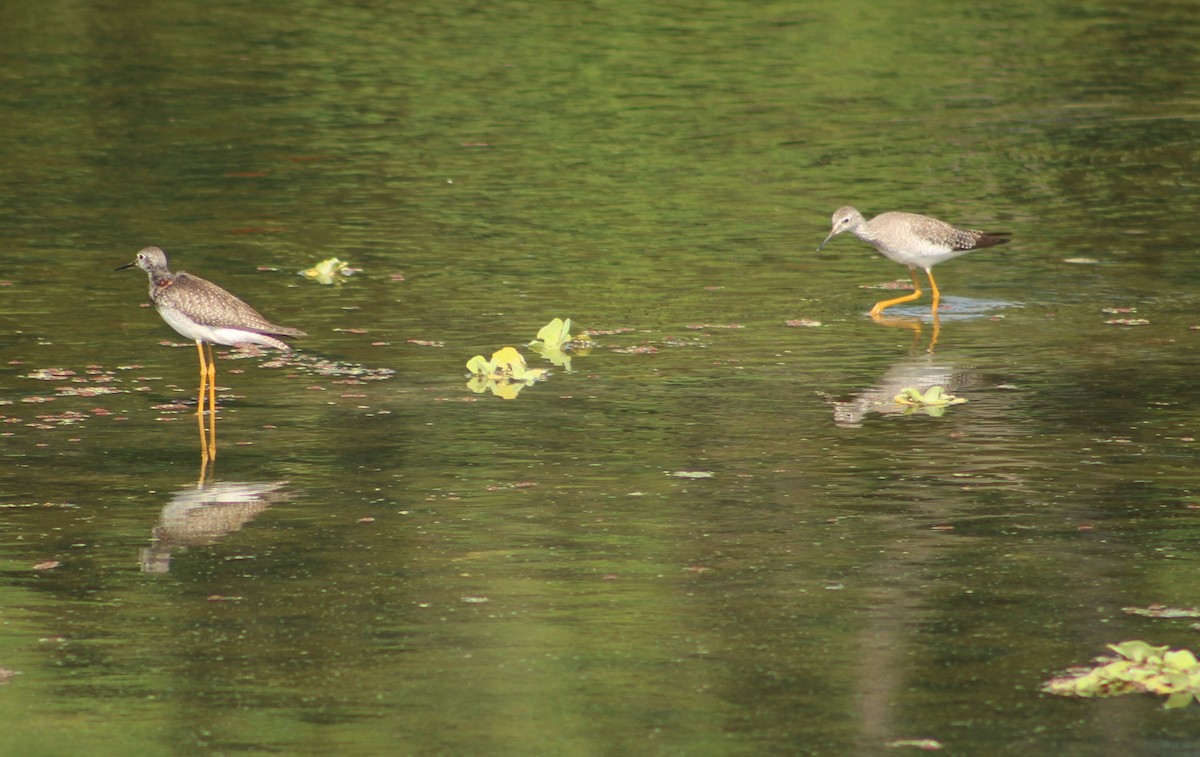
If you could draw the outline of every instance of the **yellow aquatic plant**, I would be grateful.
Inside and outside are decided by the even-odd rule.
[[[467,385],[474,393],[481,393],[487,390],[506,399],[514,399],[522,388],[547,377],[548,370],[527,367],[524,357],[514,347],[504,347],[494,353],[489,361],[481,355],[474,356],[465,364],[472,376]]]
[[[1192,652],[1186,649],[1170,650],[1168,646],[1153,646],[1143,641],[1133,640],[1107,646],[1119,656],[1096,658],[1098,665],[1092,668],[1073,669],[1045,683],[1042,690],[1057,695],[1083,697],[1106,697],[1139,692],[1168,696],[1164,706],[1169,709],[1185,707],[1194,699],[1200,699],[1200,663]]]
[[[323,284],[333,284],[337,279],[337,275],[350,276],[354,271],[347,262],[339,260],[336,256],[322,261],[312,267],[300,273],[307,278],[315,280]]]
[[[595,345],[589,338],[573,336],[570,332],[572,325],[570,319],[555,318],[548,324],[540,329],[535,340],[527,345],[531,350],[557,366],[562,366],[566,371],[571,371],[571,360],[573,355],[585,355]]]

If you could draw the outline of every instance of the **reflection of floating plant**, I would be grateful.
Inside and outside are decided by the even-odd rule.
[[[566,353],[583,356],[596,344],[585,336],[576,337],[570,334],[571,321],[556,318],[540,329],[535,340],[528,344],[531,350],[556,365],[561,366],[567,371],[571,371],[570,364],[572,355]]]
[[[940,386],[932,386],[923,394],[917,389],[913,387],[905,388],[893,398],[896,403],[908,406],[944,407],[950,405],[965,403],[967,400],[946,393],[944,388]]]
[[[1141,692],[1168,696],[1164,708],[1178,708],[1186,706],[1194,699],[1200,699],[1200,664],[1192,652],[1185,649],[1169,651],[1169,646],[1154,646],[1142,641],[1128,641],[1107,646],[1119,655],[1119,658],[1100,657],[1095,660],[1101,664],[1094,668],[1071,669],[1065,675],[1051,679],[1043,685],[1043,691],[1064,696],[1091,697],[1104,697]]]
[[[940,386],[932,386],[923,395],[918,389],[911,387],[903,389],[893,400],[899,404],[913,406],[944,406],[963,403],[967,400],[946,393],[944,388]]]
[[[481,355],[476,355],[465,365],[472,375],[467,387],[476,393],[480,393],[490,389],[492,393],[507,399],[514,399],[522,388],[546,377],[548,372],[544,369],[528,369],[523,357],[514,347],[505,347],[493,354],[491,360],[487,360]]]
[[[356,272],[349,264],[334,257],[322,261],[313,267],[302,271],[301,275],[327,285],[335,283],[337,275],[349,276]]]
[[[895,403],[906,407],[906,414],[920,411],[932,417],[939,417],[944,414],[947,406],[964,403],[968,400],[946,393],[944,388],[940,386],[932,386],[924,393],[913,387],[906,388],[892,398]]]

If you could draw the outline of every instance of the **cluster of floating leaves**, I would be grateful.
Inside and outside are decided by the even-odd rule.
[[[45,367],[28,370],[20,376],[31,381],[49,382],[55,385],[53,393],[29,393],[17,399],[0,399],[0,406],[41,405],[71,398],[86,398],[129,393],[154,392],[152,383],[163,377],[134,374],[142,365],[122,365],[110,370],[97,365],[88,365],[85,369],[76,370],[60,367]],[[393,378],[395,371],[389,368],[377,368],[294,353],[281,353],[260,364],[265,368],[290,368],[301,374],[331,379],[332,384],[361,384]],[[13,429],[20,426],[40,431],[77,427],[94,418],[107,418],[114,421],[129,420],[128,412],[99,406],[79,407],[77,403],[73,408],[41,413],[31,416],[0,412],[0,428]],[[175,416],[189,409],[188,405],[180,402],[153,405],[159,421],[175,420]],[[223,357],[241,358],[254,356],[239,350],[232,350]],[[2,430],[0,436],[9,437],[16,435],[15,430]],[[362,398],[363,394],[343,394],[348,398]],[[241,369],[229,369],[228,373],[241,373]],[[66,441],[77,442],[80,438],[71,438]],[[9,363],[19,365],[19,360]]]
[[[60,383],[52,394],[28,394],[20,398],[19,402],[25,405],[39,405],[70,397],[91,397],[121,393],[128,391],[117,386],[120,382],[114,371],[104,369],[95,365],[89,365],[82,371],[56,367],[50,367],[34,369],[20,376],[29,380]],[[19,425],[38,430],[50,430],[78,425],[90,418],[114,415],[113,411],[100,407],[96,407],[86,411],[76,409],[39,413],[31,419],[0,413],[0,424],[11,426]],[[0,405],[13,405],[16,400],[0,400]],[[14,436],[14,431],[2,431],[0,436]],[[123,416],[114,416],[115,420],[124,420]],[[79,441],[73,437],[70,441]],[[18,360],[11,364],[19,364]]]
[[[571,319],[564,320],[556,318],[540,329],[535,339],[527,345],[533,352],[550,361],[553,365],[563,367],[568,373],[571,369],[571,355],[582,356],[588,354],[595,343],[586,336],[571,336]]]
[[[528,367],[523,355],[514,347],[505,347],[493,353],[491,360],[477,354],[465,364],[471,376],[467,385],[475,394],[489,391],[504,399],[515,399],[523,387],[548,378],[549,370]],[[531,350],[554,364],[570,371],[571,356],[585,354],[595,344],[585,337],[577,338],[570,335],[571,321],[556,318],[537,332],[537,338],[527,345]]]
[[[119,393],[124,391],[112,385],[117,380],[114,372],[95,365],[89,365],[82,375],[73,370],[62,368],[42,368],[33,370],[22,377],[42,381],[63,381],[71,385],[56,388],[56,397],[78,396],[88,397]],[[49,401],[49,398],[28,398],[24,401],[34,402],[39,401]]]
[[[608,329],[589,329],[581,332],[585,337],[604,336],[610,336],[628,333],[632,333],[634,329],[630,327],[619,327]]]
[[[631,354],[655,354],[659,351],[658,348],[651,345],[634,345],[636,346],[612,348],[612,351],[616,353]]]
[[[343,277],[348,277],[362,270],[353,268],[346,262],[334,257],[321,261],[311,268],[301,271],[300,275],[324,285],[340,284]]]
[[[1168,645],[1154,646],[1142,641],[1136,640],[1107,645],[1118,657],[1096,657],[1096,667],[1070,669],[1065,674],[1045,682],[1042,690],[1052,694],[1087,698],[1116,696],[1131,693],[1148,693],[1167,697],[1164,707],[1169,709],[1185,707],[1194,699],[1200,699],[1200,663],[1192,652],[1186,649],[1170,650]]]
[[[293,367],[299,367],[313,375],[327,377],[353,378],[362,381],[377,381],[390,379],[394,376],[396,371],[390,368],[375,368],[343,361],[336,361],[309,355],[292,357],[286,364]],[[263,364],[263,367],[277,367],[273,361]]]
[[[474,356],[466,365],[468,371],[472,374],[467,386],[475,393],[482,393],[488,390],[504,399],[515,399],[521,389],[547,377],[549,372],[545,369],[531,369],[527,367],[524,357],[513,347],[506,347],[494,352],[490,361],[481,355]]]
[[[591,348],[597,346],[589,337],[618,335],[632,333],[638,330],[627,327],[619,327],[610,329],[589,329],[576,336],[571,347],[574,354],[583,355]],[[700,338],[665,335],[656,342],[663,347],[673,348],[678,347],[707,347],[708,343]],[[606,345],[607,349],[614,353],[622,354],[641,355],[657,354],[661,348],[652,344],[640,344],[625,346]],[[727,324],[689,324],[683,327],[691,331],[734,330],[745,328],[742,324],[733,323]]]
[[[1130,326],[1148,325],[1150,320],[1142,318],[1114,318],[1103,321],[1107,325]],[[1132,307],[1106,307],[1101,309],[1101,312],[1111,315],[1135,314],[1138,310]]]

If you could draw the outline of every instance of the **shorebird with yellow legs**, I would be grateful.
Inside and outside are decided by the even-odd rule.
[[[289,351],[289,345],[277,337],[297,337],[307,335],[302,330],[273,324],[246,303],[222,288],[202,278],[180,271],[173,273],[169,270],[165,253],[159,247],[147,247],[138,252],[134,261],[116,270],[123,270],[136,265],[148,274],[150,298],[163,320],[180,334],[196,342],[200,364],[200,385],[197,414],[201,432],[203,457],[207,461],[216,457],[215,363],[211,345],[239,346],[250,343]],[[204,422],[206,388],[210,423],[210,432],[206,443]]]
[[[904,212],[885,212],[867,221],[857,209],[846,205],[833,213],[831,231],[818,248],[818,253],[836,235],[848,232],[869,244],[885,257],[908,267],[914,286],[914,293],[891,299],[877,302],[870,311],[871,316],[879,316],[886,308],[919,299],[923,292],[915,269],[922,268],[928,277],[933,296],[932,311],[935,316],[939,307],[940,293],[931,270],[934,265],[974,250],[1004,244],[1011,240],[1008,232],[986,232],[956,227],[932,217]]]

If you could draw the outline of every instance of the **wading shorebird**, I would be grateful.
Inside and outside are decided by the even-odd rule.
[[[208,389],[208,408],[212,425],[212,436],[206,453],[215,458],[215,365],[211,344],[230,346],[255,344],[289,351],[289,344],[276,337],[297,337],[307,335],[302,330],[273,324],[246,303],[219,286],[197,276],[181,271],[173,273],[168,269],[166,254],[159,247],[147,247],[138,252],[134,261],[115,270],[123,270],[137,265],[148,274],[150,298],[163,320],[180,334],[196,342],[200,364],[200,384],[197,414],[203,416],[205,409],[205,390]]]
[[[940,293],[931,270],[934,265],[974,250],[1004,244],[1011,240],[1008,232],[985,232],[955,227],[932,217],[904,212],[885,212],[867,221],[858,210],[849,205],[837,210],[832,216],[832,227],[830,233],[817,249],[818,253],[835,236],[844,232],[849,232],[872,246],[882,255],[909,268],[915,291],[911,294],[875,303],[869,314],[875,317],[888,307],[920,298],[922,291],[916,270],[919,266],[927,274],[933,295],[932,312],[936,314],[940,299]]]

